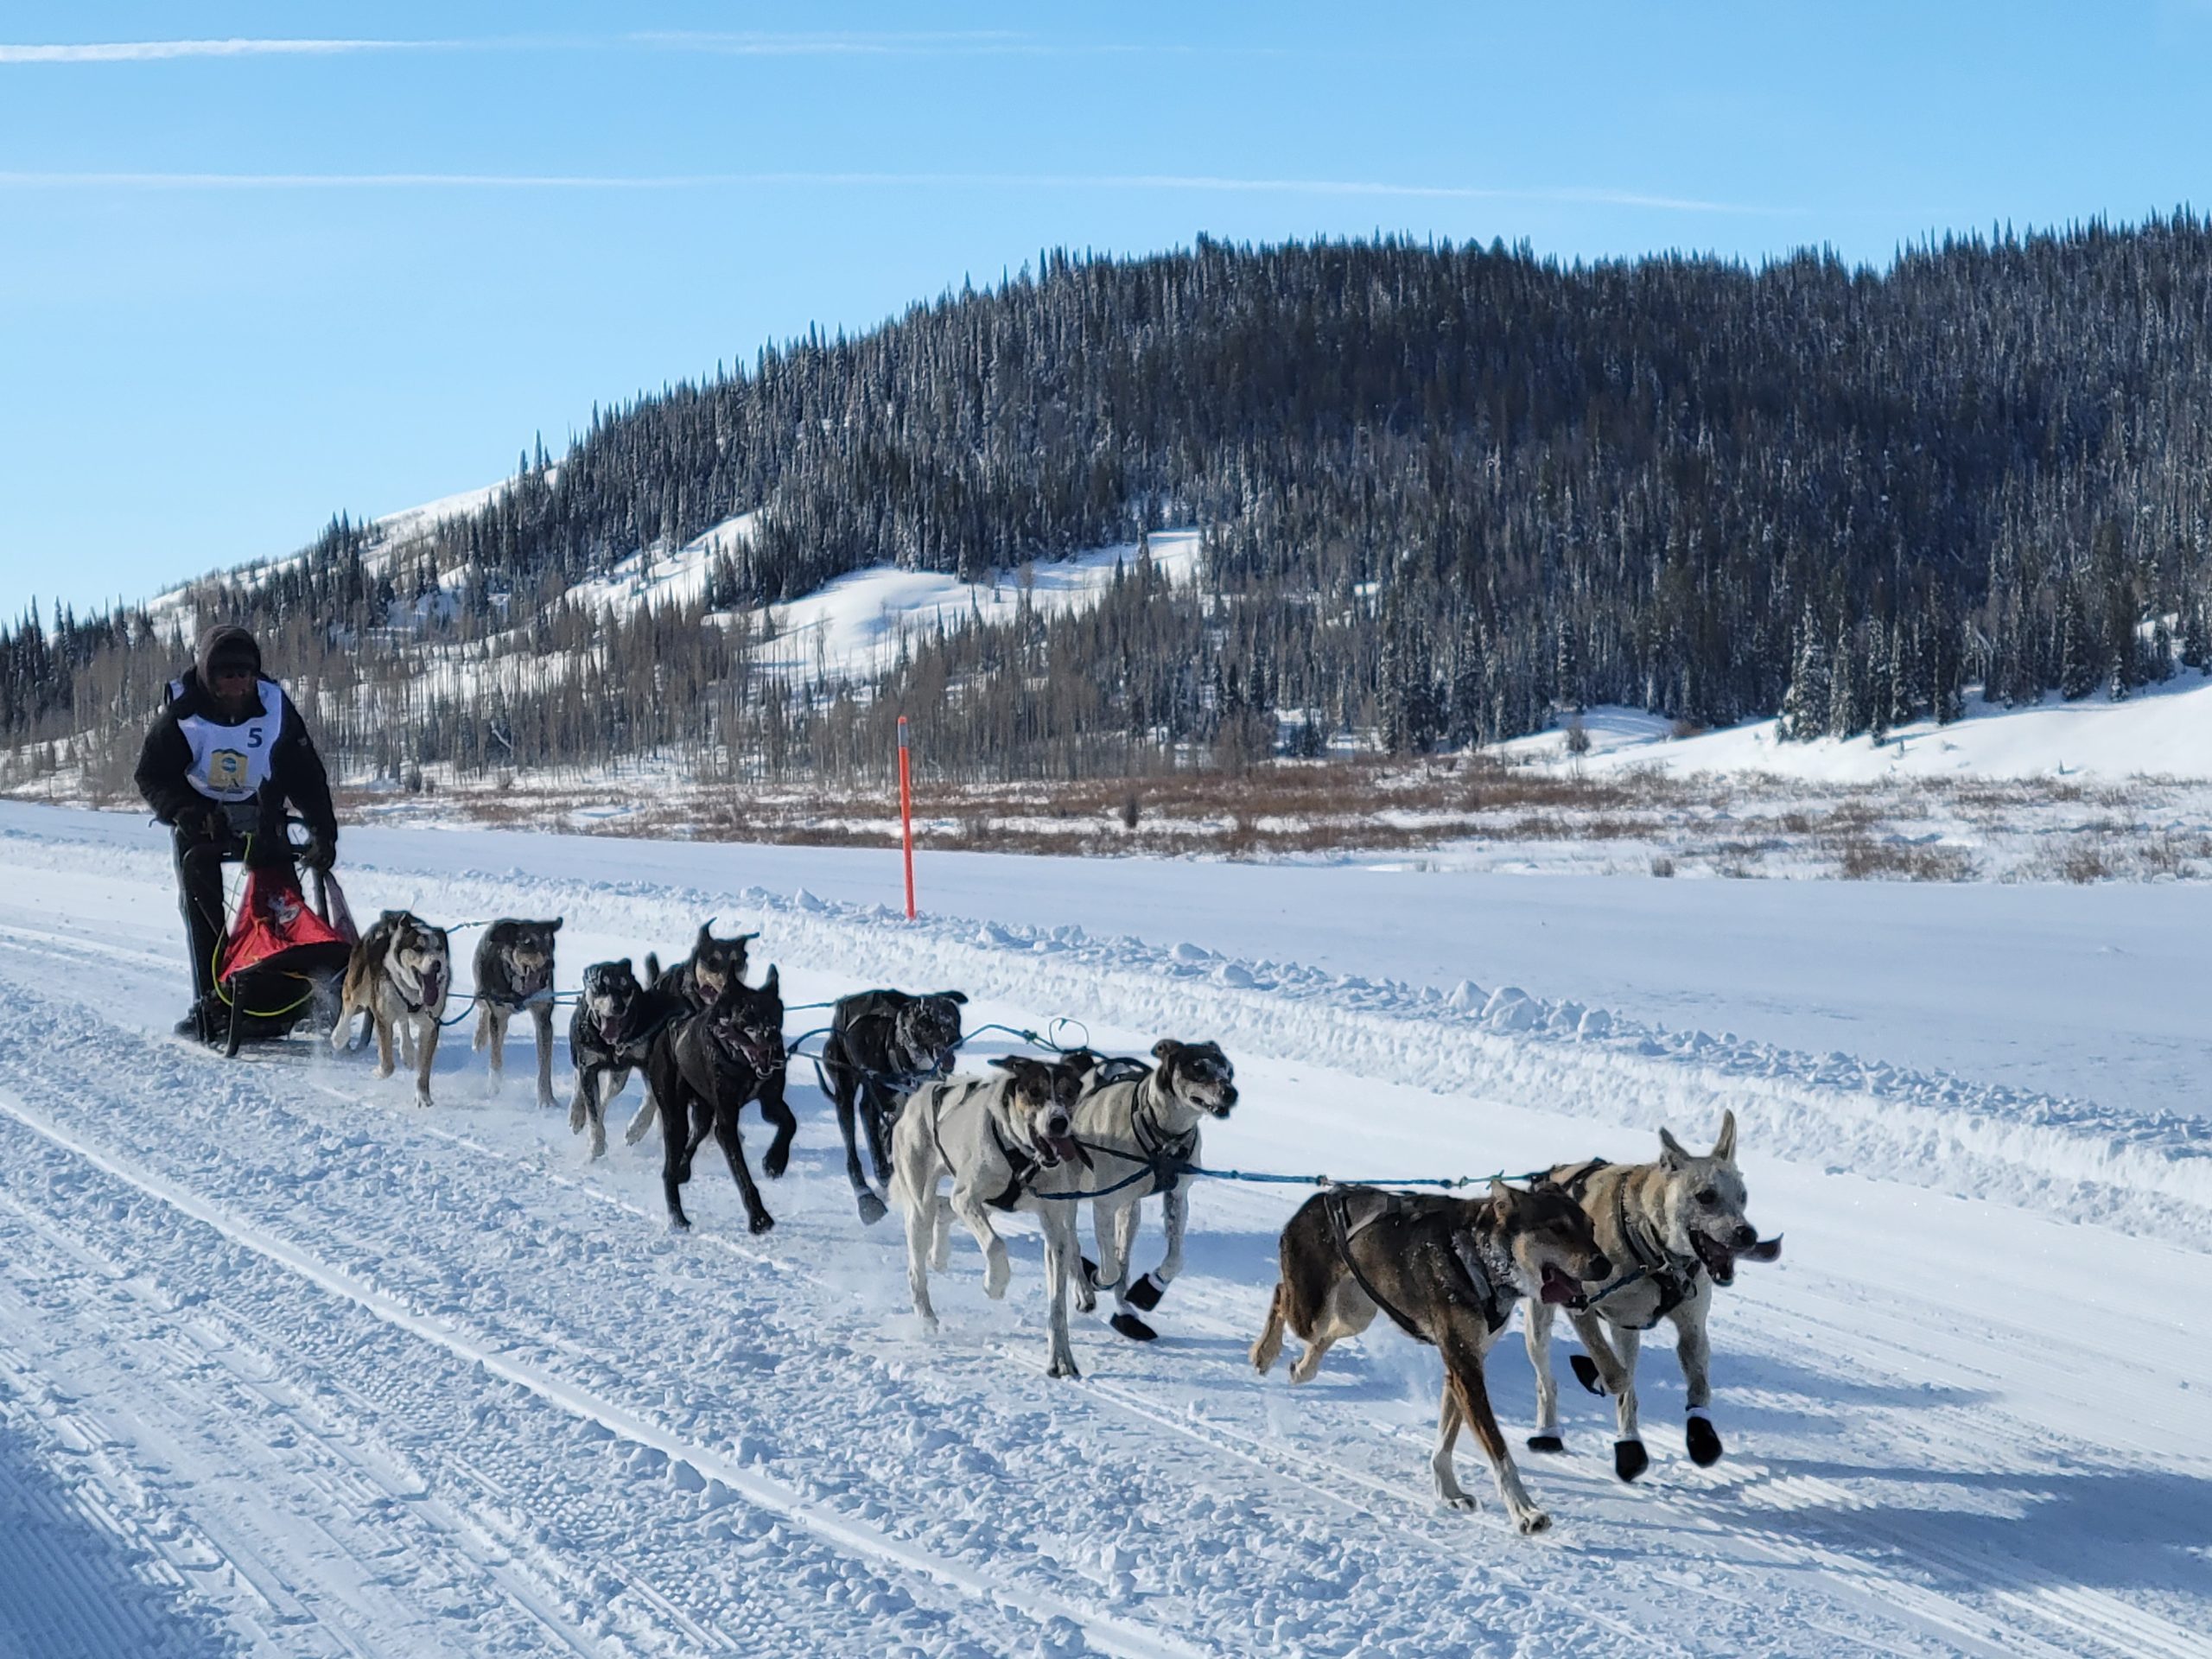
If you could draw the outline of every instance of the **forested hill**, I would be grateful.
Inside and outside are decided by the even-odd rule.
[[[1998,696],[2116,692],[2212,654],[2205,599],[2212,430],[2212,227],[2188,213],[2137,228],[1952,240],[1906,251],[1880,273],[1808,253],[1759,268],[1675,256],[1568,267],[1517,251],[1384,242],[1195,250],[1132,261],[1043,254],[1035,272],[937,301],[856,339],[814,337],[605,415],[560,458],[533,457],[504,493],[384,560],[344,521],[280,574],[195,596],[278,634],[295,673],[376,677],[442,638],[491,642],[525,625],[531,650],[606,653],[591,620],[563,616],[558,595],[642,547],[679,543],[741,512],[758,514],[709,584],[714,609],[787,599],[869,564],[976,572],[1195,523],[1210,542],[1204,591],[1121,590],[1089,618],[1023,623],[1020,639],[925,640],[887,690],[945,687],[976,715],[964,765],[1015,771],[1130,763],[1281,709],[1407,749],[1491,740],[1543,724],[1556,706],[1623,701],[1707,723],[1783,710],[1799,730],[1854,731],[1950,707],[1970,679]],[[158,677],[124,660],[173,655],[142,617],[19,625],[2,642],[10,741],[133,714]],[[677,715],[473,709],[464,684],[434,715],[420,759],[523,762],[709,740]],[[835,690],[748,682],[722,645],[683,669],[694,724],[712,707],[723,745],[775,725],[783,754],[810,753]],[[983,716],[1014,651],[1028,681],[1058,690],[1022,721]],[[650,646],[662,664],[689,663],[699,609],[655,621]],[[405,742],[371,719],[356,744]]]

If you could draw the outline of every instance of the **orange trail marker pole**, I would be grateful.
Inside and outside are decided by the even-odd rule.
[[[905,876],[906,914],[909,920],[916,918],[910,760],[907,717],[902,715],[898,718],[899,773]]]

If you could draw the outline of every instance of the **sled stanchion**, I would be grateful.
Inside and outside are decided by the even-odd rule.
[[[906,915],[910,921],[917,918],[914,880],[910,759],[907,716],[901,715],[897,721],[899,774],[905,884]]]

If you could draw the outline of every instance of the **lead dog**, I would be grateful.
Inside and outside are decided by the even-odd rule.
[[[1185,1168],[1199,1160],[1201,1126],[1206,1119],[1226,1120],[1238,1100],[1233,1067],[1217,1044],[1161,1039],[1152,1049],[1156,1065],[1128,1074],[1137,1063],[1108,1061],[1089,1072],[1090,1081],[1076,1108],[1073,1136],[1092,1165],[1081,1179],[1084,1188],[1096,1194],[1090,1206],[1099,1262],[1084,1262],[1077,1306],[1087,1314],[1096,1307],[1096,1290],[1112,1288],[1118,1308],[1109,1322],[1116,1332],[1133,1340],[1151,1341],[1158,1333],[1138,1315],[1154,1309],[1182,1267],[1189,1205]],[[1156,1192],[1162,1198],[1166,1250],[1161,1265],[1130,1283],[1128,1275],[1144,1198]]]
[[[518,1014],[527,1012],[534,1027],[537,1061],[537,1104],[549,1108],[555,1103],[552,1084],[554,937],[562,926],[562,918],[545,921],[501,919],[491,924],[479,942],[474,958],[474,978],[478,1012],[473,1048],[480,1051],[489,1048],[488,1063],[494,1089],[503,1082],[505,1044],[508,1025]]]
[[[848,1177],[864,1224],[873,1225],[887,1211],[863,1174],[858,1150],[859,1132],[865,1130],[877,1181],[887,1183],[891,1178],[890,1137],[903,1098],[946,1071],[963,1039],[961,1011],[967,997],[958,990],[918,995],[893,989],[876,989],[853,994],[836,1001],[823,1050],[821,1066],[836,1108],[845,1148]]]
[[[581,994],[570,1022],[569,1041],[576,1082],[569,1119],[572,1134],[590,1130],[590,1157],[594,1160],[606,1153],[605,1108],[626,1085],[632,1071],[644,1068],[652,1040],[664,1026],[691,1011],[678,996],[654,991],[639,982],[629,959],[594,963],[584,970]],[[647,1108],[640,1114],[649,1124],[652,1116],[649,1083]]]
[[[1587,1355],[1573,1357],[1576,1375],[1592,1392],[1614,1395],[1617,1410],[1616,1471],[1622,1480],[1635,1480],[1649,1464],[1641,1437],[1634,1379],[1643,1332],[1666,1318],[1676,1330],[1676,1350],[1687,1384],[1686,1447],[1701,1467],[1719,1460],[1724,1446],[1711,1421],[1707,1319],[1713,1286],[1732,1283],[1737,1257],[1770,1262],[1780,1255],[1780,1237],[1762,1243],[1744,1215],[1747,1192],[1735,1161],[1737,1128],[1730,1111],[1710,1154],[1692,1155],[1663,1128],[1660,1132],[1662,1155],[1656,1162],[1621,1166],[1594,1160],[1548,1172],[1590,1217],[1603,1248],[1630,1279],[1592,1305],[1568,1313]],[[1529,1448],[1552,1453],[1564,1450],[1557,1416],[1557,1386],[1549,1365],[1550,1306],[1531,1304],[1524,1334],[1536,1381],[1537,1424]]]
[[[1438,1437],[1431,1464],[1439,1497],[1454,1510],[1475,1507],[1452,1471],[1452,1451],[1461,1425],[1468,1425],[1490,1462],[1501,1499],[1518,1531],[1529,1535],[1550,1525],[1522,1486],[1488,1397],[1483,1364],[1520,1297],[1573,1306],[1584,1298],[1583,1282],[1607,1278],[1611,1267],[1585,1212],[1558,1188],[1541,1183],[1526,1192],[1494,1181],[1485,1198],[1471,1200],[1354,1186],[1332,1187],[1306,1202],[1284,1230],[1280,1243],[1281,1275],[1262,1332],[1250,1351],[1254,1367],[1265,1374],[1280,1355],[1285,1325],[1310,1344],[1290,1371],[1293,1383],[1308,1382],[1332,1343],[1363,1332],[1380,1310],[1415,1339],[1438,1346],[1446,1367]]]
[[[772,964],[763,985],[757,990],[732,977],[709,1007],[664,1026],[651,1042],[645,1069],[652,1096],[659,1103],[664,1126],[664,1191],[671,1227],[679,1232],[691,1226],[680,1201],[680,1186],[690,1178],[695,1154],[710,1133],[722,1149],[741,1193],[751,1232],[763,1233],[774,1226],[745,1159],[739,1131],[739,1116],[746,1102],[758,1097],[767,1109],[764,1084],[781,1076],[786,1064],[779,972]],[[787,1110],[775,1121],[777,1133],[763,1163],[772,1173],[782,1170],[797,1124]]]
[[[991,1224],[990,1210],[1027,1210],[1038,1214],[1045,1240],[1048,1306],[1048,1376],[1077,1377],[1068,1330],[1066,1287],[1077,1270],[1073,1181],[1077,1148],[1071,1136],[1083,1072],[1073,1064],[1007,1055],[989,1062],[1006,1074],[1001,1077],[957,1077],[926,1084],[906,1100],[893,1129],[892,1200],[906,1218],[909,1286],[915,1312],[931,1331],[938,1325],[928,1292],[928,1273],[949,1266],[950,1224],[955,1216],[966,1224],[985,1252],[984,1292],[994,1300],[1003,1297],[1010,1273],[1007,1249]],[[938,1189],[947,1174],[953,1180],[949,1199]]]
[[[374,1027],[378,1052],[378,1077],[389,1077],[394,1071],[393,1032],[398,1030],[403,1060],[416,1071],[416,1104],[431,1105],[429,1079],[451,976],[448,934],[404,910],[385,910],[353,945],[342,983],[339,1017],[331,1036],[334,1047],[344,1050],[355,1014],[367,1012]]]

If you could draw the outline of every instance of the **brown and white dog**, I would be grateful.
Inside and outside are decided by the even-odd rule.
[[[1641,1437],[1634,1379],[1643,1332],[1663,1318],[1672,1322],[1687,1387],[1686,1445],[1694,1463],[1707,1466],[1722,1456],[1723,1446],[1711,1419],[1707,1319],[1713,1286],[1732,1284],[1738,1258],[1771,1262],[1780,1255],[1780,1237],[1763,1243],[1745,1217],[1747,1190],[1735,1160],[1737,1127],[1731,1111],[1710,1154],[1694,1156],[1662,1128],[1660,1159],[1653,1163],[1616,1166],[1597,1159],[1548,1172],[1591,1219],[1599,1242],[1624,1279],[1585,1308],[1569,1307],[1569,1317],[1587,1353],[1573,1357],[1577,1376],[1592,1392],[1613,1395],[1617,1408],[1616,1471],[1623,1480],[1634,1480],[1649,1464]],[[1548,1363],[1553,1308],[1536,1302],[1527,1311],[1525,1338],[1536,1382],[1537,1425],[1529,1446],[1539,1452],[1562,1452],[1557,1411],[1557,1386]]]
[[[1076,1239],[1074,1111],[1083,1075],[1074,1064],[1007,1055],[990,1061],[1003,1077],[958,1076],[925,1084],[906,1100],[893,1131],[891,1198],[906,1221],[909,1286],[915,1312],[931,1331],[938,1324],[928,1291],[928,1273],[949,1267],[950,1224],[955,1216],[966,1224],[986,1254],[984,1292],[994,1300],[1003,1297],[1011,1272],[1007,1249],[990,1223],[990,1210],[1027,1210],[1038,1214],[1045,1240],[1048,1304],[1048,1376],[1078,1376],[1068,1332],[1067,1286],[1080,1271]],[[948,1174],[953,1182],[949,1199],[939,1189]]]
[[[429,1079],[451,977],[447,932],[403,910],[385,910],[354,944],[343,980],[338,1021],[332,1033],[333,1046],[344,1050],[356,1014],[366,1012],[373,1023],[378,1051],[378,1077],[389,1077],[394,1071],[393,1032],[398,1032],[403,1058],[416,1073],[416,1103],[426,1107],[431,1104]]]
[[[1452,1471],[1452,1451],[1462,1424],[1470,1427],[1490,1463],[1500,1497],[1516,1529],[1527,1535],[1551,1523],[1522,1484],[1487,1394],[1483,1364],[1519,1299],[1573,1306],[1612,1270],[1585,1212],[1559,1189],[1543,1183],[1524,1191],[1496,1181],[1481,1200],[1412,1194],[1362,1186],[1331,1187],[1306,1202],[1285,1229],[1280,1242],[1281,1273],[1263,1331],[1250,1351],[1253,1365],[1265,1374],[1280,1355],[1285,1325],[1310,1344],[1290,1371],[1294,1383],[1310,1381],[1331,1344],[1366,1330],[1380,1310],[1413,1338],[1438,1347],[1446,1368],[1438,1438],[1430,1464],[1440,1498],[1452,1509],[1475,1507]]]
[[[537,1047],[537,1098],[541,1108],[555,1104],[552,1078],[555,936],[562,927],[562,918],[542,921],[505,918],[491,923],[478,944],[474,959],[474,988],[478,1013],[473,1047],[488,1051],[488,1064],[494,1089],[503,1082],[505,1043],[509,1022],[525,1012],[532,1021]]]
[[[1199,1160],[1201,1125],[1208,1119],[1226,1120],[1239,1099],[1232,1065],[1217,1044],[1161,1039],[1151,1050],[1156,1065],[1144,1071],[1134,1062],[1120,1063],[1135,1075],[1117,1075],[1114,1061],[1091,1071],[1076,1109],[1073,1137],[1089,1158],[1080,1185],[1096,1194],[1090,1207],[1099,1261],[1078,1282],[1077,1307],[1086,1313],[1095,1309],[1097,1288],[1111,1288],[1118,1306],[1109,1323],[1117,1332],[1134,1340],[1150,1341],[1157,1333],[1139,1315],[1157,1306],[1168,1285],[1181,1270],[1189,1207],[1188,1182],[1181,1169]],[[1130,1282],[1131,1255],[1141,1224],[1142,1199],[1157,1192],[1162,1197],[1166,1251],[1160,1265]]]

